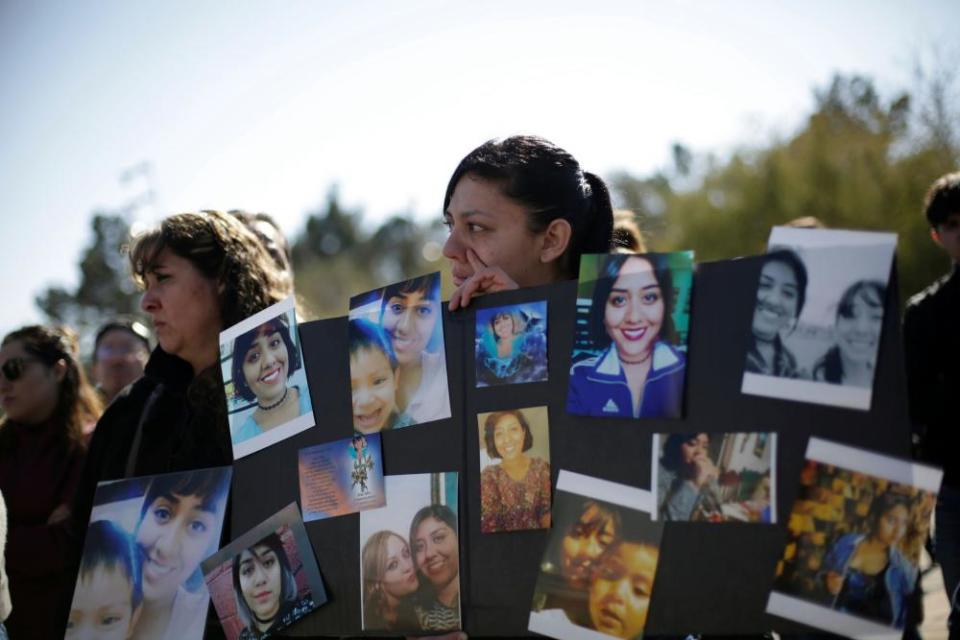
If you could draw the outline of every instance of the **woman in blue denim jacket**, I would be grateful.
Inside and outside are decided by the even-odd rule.
[[[580,415],[620,417],[677,417],[681,416],[685,369],[685,356],[671,345],[676,342],[676,331],[673,322],[673,287],[671,273],[664,254],[612,254],[605,259],[593,293],[589,325],[595,345],[604,350],[597,356],[577,362],[572,366],[567,408],[570,413]]]
[[[868,517],[868,530],[865,534],[851,533],[840,537],[826,554],[823,564],[823,578],[828,593],[833,596],[833,608],[866,617],[901,629],[905,625],[907,596],[913,591],[917,576],[917,567],[906,558],[897,547],[904,535],[910,518],[909,497],[899,494],[888,492],[875,496]]]

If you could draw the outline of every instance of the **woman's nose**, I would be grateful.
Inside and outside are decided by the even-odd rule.
[[[159,302],[156,294],[152,289],[148,288],[144,292],[141,298],[140,306],[143,311],[147,313],[152,313],[159,307]]]
[[[168,525],[154,543],[154,549],[159,552],[162,557],[169,557],[177,552],[180,542],[180,538],[179,527],[169,527]]]
[[[266,573],[260,565],[256,565],[254,571],[254,584],[259,586],[266,582]]]
[[[639,300],[634,299],[627,303],[626,317],[629,322],[639,322],[643,319],[645,319],[645,315]]]
[[[443,246],[442,253],[447,259],[456,261],[465,262],[465,247],[459,237],[459,233],[456,229],[452,229]]]

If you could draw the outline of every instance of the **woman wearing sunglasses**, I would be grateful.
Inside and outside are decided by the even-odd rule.
[[[95,389],[88,382],[79,361],[75,334],[68,329],[28,326],[8,334],[0,344],[0,406],[5,414],[0,425],[0,489],[7,504],[9,521],[6,565],[14,608],[6,623],[11,638],[53,638],[64,634],[52,621],[48,609],[62,591],[62,585],[73,582],[68,568],[66,520],[80,474],[86,448],[84,433],[100,417],[101,403]]]

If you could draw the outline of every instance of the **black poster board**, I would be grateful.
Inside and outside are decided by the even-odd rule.
[[[667,523],[646,632],[653,634],[692,632],[730,634],[804,630],[804,626],[763,613],[786,535],[784,525],[796,496],[807,440],[812,435],[900,457],[909,454],[909,433],[895,272],[890,282],[871,410],[867,412],[741,394],[740,389],[761,257],[697,264],[691,307],[685,418],[632,420],[571,416],[565,410],[575,307],[576,281],[507,292],[476,299],[469,310],[443,314],[452,414],[452,419],[382,433],[386,474],[460,471],[461,604],[465,631],[476,636],[524,636],[535,582],[548,531],[480,534],[477,412],[543,405],[549,406],[552,476],[565,469],[649,490],[652,433],[678,432],[777,431],[777,525],[690,523]],[[317,426],[235,463],[232,521],[234,535],[246,531],[299,497],[297,455],[300,448],[352,435],[346,318],[301,323],[300,330]],[[549,381],[475,389],[474,356],[475,309],[538,300],[548,301]],[[331,601],[287,631],[291,635],[360,635],[359,516],[351,515],[306,524]]]

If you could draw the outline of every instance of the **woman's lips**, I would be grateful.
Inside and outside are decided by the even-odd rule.
[[[255,594],[255,599],[260,602],[264,602],[270,599],[273,593],[271,590],[260,592]]]
[[[629,341],[638,341],[644,338],[645,334],[647,333],[648,327],[642,327],[640,328],[621,328],[621,334]]]
[[[176,568],[175,566],[160,563],[156,560],[151,558],[147,558],[144,564],[143,569],[144,578],[151,582],[162,579],[169,574],[173,572]]]
[[[259,380],[262,383],[270,385],[271,384],[276,384],[280,379],[281,366],[276,367],[260,377]]]

